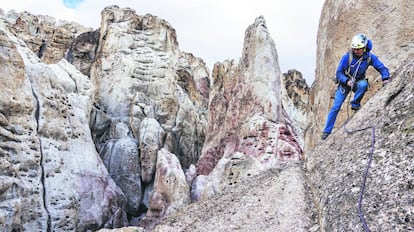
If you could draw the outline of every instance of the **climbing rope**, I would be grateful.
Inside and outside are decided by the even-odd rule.
[[[349,113],[348,111],[349,105],[348,103],[347,111],[348,117],[344,123],[343,125],[345,133],[351,134],[357,132],[364,131],[368,129],[371,129],[371,146],[370,150],[369,159],[363,176],[363,180],[362,182],[361,189],[358,202],[358,213],[363,226],[365,232],[370,232],[370,231],[367,224],[361,209],[362,207],[363,196],[365,189],[366,181],[369,171],[371,164],[374,151],[375,139],[375,134],[376,126],[374,125],[369,126],[364,128],[352,130],[347,130],[346,125],[350,119]],[[349,99],[351,98],[350,96]]]

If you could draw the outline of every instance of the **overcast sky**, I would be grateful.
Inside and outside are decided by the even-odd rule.
[[[239,60],[242,51],[245,31],[249,25],[253,24],[255,19],[261,15],[265,18],[268,30],[276,45],[280,67],[283,73],[291,69],[296,69],[301,72],[309,85],[313,83],[316,64],[316,38],[320,14],[325,0],[116,0],[8,0],[1,3],[0,7],[6,12],[14,8],[17,12],[26,11],[35,14],[49,15],[57,19],[63,19],[77,22],[88,27],[98,28],[100,23],[100,13],[105,6],[114,5],[121,7],[129,7],[135,10],[138,15],[151,14],[166,20],[176,31],[181,51],[189,52],[203,59],[207,64],[210,70],[217,61],[221,62],[227,59]]]

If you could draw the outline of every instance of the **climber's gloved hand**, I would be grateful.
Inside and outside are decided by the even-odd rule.
[[[387,85],[391,80],[390,78],[386,78],[388,79],[383,79],[383,86]]]

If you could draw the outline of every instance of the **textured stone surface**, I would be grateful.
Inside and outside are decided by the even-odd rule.
[[[371,231],[414,231],[414,213],[413,196],[414,168],[412,164],[414,151],[414,65],[412,56],[396,70],[393,82],[383,88],[367,102],[363,108],[354,115],[346,126],[349,130],[368,129],[350,134],[346,133],[342,128],[336,133],[330,136],[326,142],[317,144],[314,150],[308,156],[307,160],[308,174],[311,188],[314,193],[317,210],[319,214],[322,230],[327,231],[362,231],[362,225],[357,209],[363,176],[367,165],[371,147],[371,142],[375,141],[372,164],[369,170],[366,187],[363,197],[362,212]],[[371,126],[375,126],[375,137],[372,136]]]
[[[105,166],[113,179],[121,189],[127,198],[126,211],[129,215],[138,216],[138,210],[141,204],[142,198],[141,173],[141,164],[137,141],[128,136],[128,126],[122,122],[118,122],[111,125],[109,132],[110,136],[103,147],[99,152]]]
[[[172,214],[190,203],[190,189],[179,161],[176,156],[165,149],[161,149],[158,153],[157,166],[154,181],[154,188],[149,200],[149,205],[147,213],[145,217],[140,224],[145,226],[147,228],[152,228],[168,215]]]
[[[84,27],[75,22],[70,22],[63,20],[57,20],[52,17],[45,15],[34,15],[27,12],[18,13],[14,11],[9,11],[4,17],[8,26],[13,34],[24,41],[30,50],[34,52],[37,56],[41,55],[41,60],[44,62],[49,64],[56,63],[63,57],[72,44],[75,37],[80,34],[91,30],[91,28]]]
[[[174,29],[167,22],[152,15],[138,16],[133,9],[111,6],[102,10],[102,21],[100,31],[89,31],[75,24],[72,28],[65,22],[57,24],[53,18],[13,12],[5,15],[7,24],[13,33],[23,39],[14,41],[25,52],[20,51],[15,60],[8,60],[2,68],[32,85],[25,91],[32,101],[16,100],[30,104],[26,109],[38,132],[33,138],[40,152],[36,159],[28,157],[28,161],[37,163],[39,195],[36,199],[44,218],[34,217],[32,222],[41,221],[41,231],[59,225],[60,230],[80,230],[123,226],[134,222],[145,207],[149,209],[144,222],[152,226],[168,214],[189,203],[190,183],[197,177],[194,164],[198,161],[205,138],[207,124],[206,117],[210,94],[218,97],[224,90],[210,91],[210,83],[204,62],[190,54],[179,51]],[[277,165],[278,160],[299,159],[302,149],[281,105],[280,86],[281,73],[278,67],[276,49],[267,32],[263,17],[247,30],[245,52],[240,64],[232,67],[242,78],[231,92],[241,88],[247,95],[239,96],[229,93],[231,109],[236,115],[229,114],[224,123],[229,130],[221,136],[230,142],[228,155],[216,169],[226,172],[226,176],[215,176],[216,180],[210,183],[222,182],[223,186],[235,183],[244,176],[250,176]],[[17,208],[3,215],[15,215],[5,230],[10,230],[21,225],[30,226],[20,208],[28,205],[13,201]],[[70,210],[64,207],[65,213],[48,206],[50,199],[57,202],[51,205],[75,204]],[[5,112],[0,119],[5,128],[11,127],[9,114]],[[4,189],[13,189],[20,179],[5,181]],[[252,149],[253,136],[264,142],[259,149]],[[80,194],[72,198],[61,196],[62,192],[72,192]],[[240,144],[233,135],[240,129],[243,140]],[[4,162],[5,169],[13,171],[13,162]],[[4,110],[10,106],[7,93],[4,98]],[[53,215],[63,215],[71,211],[71,217],[60,218]],[[212,124],[218,129],[217,118],[213,115]],[[74,184],[61,185],[69,177]],[[210,130],[210,137],[216,137],[217,130]],[[41,56],[38,51],[43,42],[45,46]],[[215,74],[217,81],[221,79],[221,71]],[[170,181],[164,173],[173,173]],[[75,217],[80,217],[79,223],[72,223]],[[270,99],[263,93],[271,91]],[[27,61],[18,60],[20,56],[26,57]],[[86,77],[69,64],[75,65]],[[58,32],[53,38],[48,32]],[[237,146],[236,152],[231,152],[232,146]],[[229,170],[228,164],[238,164]],[[126,212],[132,221],[127,222]],[[57,63],[47,66],[43,63]],[[238,122],[244,125],[238,129]],[[91,213],[84,213],[87,208]],[[22,71],[10,69],[27,69]]]
[[[0,66],[1,76],[0,93],[0,111],[1,125],[0,129],[1,141],[0,145],[1,157],[0,170],[2,170],[0,178],[0,197],[1,201],[0,222],[2,229],[7,231],[18,230],[25,228],[34,228],[42,230],[47,228],[47,222],[48,214],[44,207],[42,176],[40,142],[36,135],[37,125],[36,119],[33,114],[36,107],[36,101],[33,95],[29,79],[25,75],[25,64],[16,46],[15,42],[11,40],[5,29],[5,25],[0,22],[1,59]]]
[[[2,46],[1,66],[2,74],[0,110],[1,118],[1,152],[2,156],[1,195],[1,208],[0,219],[3,231],[24,230],[37,230],[41,231],[56,230],[78,230],[95,229],[105,226],[124,226],[123,211],[125,200],[122,192],[109,176],[94,146],[88,125],[94,87],[89,79],[63,60],[57,64],[49,65],[39,62],[38,57],[27,48],[22,40],[17,39],[9,32],[4,23],[0,23]]]
[[[174,29],[164,20],[152,15],[138,16],[134,10],[112,6],[102,10],[102,23],[99,31],[91,31],[79,25],[57,20],[47,16],[35,16],[27,12],[2,14],[1,46],[2,58],[1,130],[2,166],[6,171],[1,183],[3,207],[0,216],[2,227],[5,231],[33,228],[43,231],[52,230],[92,230],[104,227],[118,227],[130,224],[146,211],[146,207],[153,207],[148,199],[159,184],[155,184],[157,153],[163,148],[179,159],[181,175],[188,195],[190,191],[183,171],[197,161],[204,141],[209,90],[208,72],[203,61],[190,54],[179,51]],[[173,188],[167,188],[162,194],[171,195],[162,217],[183,205],[178,202],[188,202],[174,195]],[[176,172],[177,166],[167,166],[162,169]],[[42,42],[45,46],[40,56],[39,51]],[[82,73],[69,64],[75,65]]]
[[[90,68],[90,75],[98,89],[94,104],[91,128],[96,145],[116,183],[121,187],[128,198],[128,215],[135,218],[130,221],[133,225],[148,206],[148,225],[158,220],[182,205],[176,203],[182,201],[175,197],[164,200],[167,195],[175,196],[171,187],[160,193],[155,192],[159,187],[156,181],[159,152],[163,149],[179,159],[181,169],[186,169],[197,161],[200,155],[205,135],[207,106],[209,90],[208,72],[203,61],[192,55],[179,51],[175,31],[166,21],[152,15],[138,16],[133,9],[111,6],[102,10],[102,21],[100,31],[89,36],[99,35],[99,45],[96,49],[96,57]],[[123,125],[123,138],[111,136],[111,128],[118,124]],[[85,42],[85,51],[91,51],[94,36]],[[159,206],[154,206],[157,197],[162,195]],[[163,211],[156,213],[158,207],[164,207]],[[164,171],[174,167],[166,166]],[[124,172],[125,178],[119,177]],[[110,163],[105,160],[116,160]]]
[[[138,16],[133,9],[111,6],[103,9],[100,29],[92,32],[76,25],[58,24],[53,18],[20,13],[1,14],[0,33],[0,224],[2,231],[85,231],[134,225],[143,227],[123,227],[112,231],[145,231],[144,227],[152,228],[158,224],[155,231],[200,231],[209,230],[232,231],[358,231],[362,229],[356,206],[363,171],[366,165],[370,141],[370,129],[348,135],[338,126],[335,133],[324,143],[318,143],[318,132],[328,107],[326,103],[333,87],[330,73],[347,47],[355,29],[363,29],[374,41],[374,50],[391,69],[396,79],[376,94],[371,90],[361,110],[352,117],[348,128],[359,128],[369,122],[377,125],[374,158],[370,171],[362,209],[372,231],[413,231],[413,206],[412,202],[413,174],[412,166],[413,142],[413,87],[412,2],[399,0],[392,2],[327,1],[323,11],[318,39],[318,58],[317,77],[307,106],[307,88],[299,72],[292,70],[283,75],[279,69],[276,47],[267,31],[263,17],[259,17],[246,31],[241,61],[225,61],[214,66],[211,82],[204,62],[191,54],[179,51],[174,29],[166,21],[152,15]],[[44,35],[48,44],[41,60],[37,56]],[[306,159],[305,170],[302,161],[302,133],[305,133]],[[374,81],[373,89],[380,89],[379,82]]]
[[[320,139],[321,132],[324,126],[327,114],[332,104],[332,97],[335,90],[336,86],[332,80],[335,75],[336,69],[343,54],[348,50],[352,37],[356,34],[361,32],[366,34],[373,41],[373,48],[372,52],[377,55],[380,59],[390,70],[391,76],[401,64],[401,62],[407,59],[413,51],[414,25],[414,3],[410,0],[402,0],[390,1],[386,0],[368,1],[356,1],[340,0],[338,1],[326,1],[321,14],[318,32],[317,45],[317,59],[315,80],[312,86],[309,99],[311,110],[309,114],[309,128],[305,136],[306,150],[311,150]],[[380,75],[372,67],[367,70],[367,76],[370,86],[362,102],[363,105],[381,86]],[[338,129],[343,123],[347,116],[348,99],[347,98],[338,117],[334,131]]]
[[[153,118],[158,122],[165,132],[160,148],[164,145],[179,157],[185,168],[197,160],[201,150],[206,123],[206,111],[208,92],[208,73],[203,62],[193,56],[179,51],[174,29],[165,21],[153,15],[139,16],[131,9],[123,9],[113,6],[102,10],[102,22],[100,34],[102,42],[98,48],[98,57],[92,68],[91,73],[99,89],[96,98],[98,110],[103,113],[102,120],[98,118],[95,124],[96,129],[112,121],[119,120],[128,124],[130,129],[129,136],[137,139],[141,136],[139,130],[141,121],[145,118]],[[96,139],[98,143],[106,136],[104,129]],[[192,158],[187,160],[187,156]]]
[[[76,37],[68,49],[65,54],[65,59],[70,63],[74,65],[80,71],[86,76],[90,76],[90,69],[92,65],[96,58],[96,54],[99,40],[100,36],[99,33],[99,29],[94,31],[88,31],[81,34]]]
[[[263,170],[276,166],[281,162],[288,160],[300,160],[302,156],[302,149],[298,142],[297,137],[282,106],[281,89],[281,77],[275,45],[268,33],[264,17],[258,17],[253,24],[247,27],[243,52],[239,65],[230,60],[223,63],[216,63],[212,76],[212,89],[210,93],[210,102],[207,135],[202,155],[197,164],[197,172],[198,176],[193,183],[193,199],[205,199],[220,191],[223,185],[229,184],[250,175],[256,174]]]
[[[286,73],[283,73],[282,86],[282,100],[283,106],[287,114],[287,118],[291,120],[291,124],[294,128],[297,135],[298,141],[301,146],[304,147],[304,134],[307,129],[308,125],[308,114],[310,110],[308,99],[310,89],[307,84],[305,80],[300,72],[296,70],[290,70]]]
[[[148,183],[152,181],[156,168],[157,159],[157,155],[158,151],[161,147],[165,132],[164,131],[156,120],[152,118],[144,118],[141,123],[139,133],[140,131],[140,136],[139,140],[140,146],[140,158],[141,162],[142,172],[141,178],[143,182]]]
[[[240,181],[236,184],[227,186],[218,194],[213,198],[209,200],[194,203],[170,216],[154,229],[154,231],[311,231],[312,225],[310,219],[311,209],[306,207],[311,204],[307,203],[304,173],[301,166],[303,164],[291,162],[283,165],[277,168],[272,168],[257,175],[251,176]]]

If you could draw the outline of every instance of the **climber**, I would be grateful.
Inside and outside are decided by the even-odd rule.
[[[384,85],[390,81],[389,72],[388,68],[378,59],[378,57],[370,52],[372,48],[372,41],[363,34],[359,33],[352,38],[350,51],[343,55],[336,72],[336,78],[339,84],[335,94],[334,102],[328,114],[326,124],[321,138],[324,140],[329,136],[333,128],[339,111],[345,99],[350,91],[351,90],[355,93],[352,101],[351,102],[351,109],[357,111],[360,107],[360,103],[364,95],[368,88],[368,82],[365,77],[366,70],[370,64],[381,74],[382,80]]]

